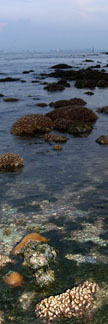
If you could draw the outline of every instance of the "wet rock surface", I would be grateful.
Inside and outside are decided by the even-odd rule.
[[[104,135],[100,136],[99,138],[97,138],[96,142],[102,145],[108,145],[108,136],[105,136]]]
[[[18,154],[10,153],[5,153],[7,154],[0,155],[0,171],[13,171],[18,168],[22,168],[24,165],[24,159],[19,156]]]
[[[52,124],[51,119],[46,117],[46,116],[41,115],[37,114],[30,114],[32,115],[27,115],[19,119],[15,122],[11,128],[11,132],[12,134],[20,136],[25,135],[29,135],[29,136],[37,134],[42,134],[48,131],[50,131]]]

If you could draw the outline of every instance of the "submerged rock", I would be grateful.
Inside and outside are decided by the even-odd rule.
[[[87,92],[84,93],[91,96],[95,94],[91,91],[87,91]]]
[[[62,150],[63,148],[63,146],[61,145],[54,145],[53,148],[53,150]]]
[[[87,316],[93,308],[94,301],[93,296],[99,289],[99,286],[95,283],[90,282],[86,280],[83,284],[73,288],[74,289],[69,289],[65,292],[59,295],[55,296],[51,296],[42,300],[39,304],[36,305],[36,310],[35,308],[36,316],[39,317],[44,320],[44,323],[49,323],[54,322],[59,319],[65,318],[69,319],[73,317],[80,318],[84,317],[85,315]]]
[[[41,242],[32,242],[27,245],[27,247],[23,250],[24,260],[23,265],[24,265],[30,268],[33,272],[33,278],[34,276],[36,280],[36,284],[37,284],[41,287],[46,286],[52,283],[55,279],[54,275],[54,271],[50,269],[50,265],[55,261],[56,256],[56,252],[54,248],[47,244],[45,244]]]
[[[19,156],[18,154],[10,153],[5,153],[7,154],[0,155],[0,171],[13,171],[18,168],[20,168],[24,166],[24,159]]]
[[[44,269],[41,269],[37,271],[34,276],[36,279],[37,284],[41,287],[48,286],[48,285],[53,283],[55,280],[54,271],[50,269],[48,269],[45,271],[42,270]]]
[[[39,103],[37,104],[36,105],[36,106],[41,107],[46,107],[48,105],[45,103]]]
[[[108,145],[108,136],[105,136],[103,135],[99,137],[96,141],[98,143],[104,145]]]
[[[11,129],[11,133],[15,135],[22,136],[32,136],[36,134],[42,134],[50,131],[52,124],[51,119],[46,116],[41,115],[37,114],[32,114],[30,115],[26,115],[23,117],[19,119],[12,125]]]
[[[6,78],[2,78],[1,77],[0,82],[9,82],[20,81],[20,79],[19,78],[7,77]]]
[[[63,142],[63,143],[67,141],[67,137],[65,136],[60,135],[56,134],[45,134],[44,137],[45,141],[50,142]]]

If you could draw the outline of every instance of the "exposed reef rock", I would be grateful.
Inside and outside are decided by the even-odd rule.
[[[71,107],[73,106],[66,106],[68,107],[64,107],[57,110],[52,111],[46,114],[46,116],[50,118],[53,122],[54,121],[59,118],[63,118],[67,120],[76,121],[92,122],[96,121],[98,117],[97,116],[93,111],[88,108],[77,106]]]
[[[44,137],[45,141],[50,142],[63,142],[63,143],[67,141],[67,137],[65,136],[60,135],[56,134],[45,134]]]
[[[70,133],[74,135],[80,136],[84,136],[90,133],[90,132],[93,128],[92,123],[96,121],[98,117],[97,116],[93,111],[87,108],[80,106],[76,106],[70,105],[68,106],[62,107],[58,109],[52,111],[46,114],[47,117],[51,118],[51,119],[53,123],[53,129],[64,132],[66,132]],[[58,101],[58,105],[60,105],[62,104],[61,100],[59,103]]]
[[[23,276],[16,272],[9,272],[9,273],[5,275],[4,280],[5,284],[11,287],[17,287],[22,285],[23,283]]]
[[[51,67],[53,69],[67,69],[71,68],[71,66],[63,63],[59,64],[58,64]]]
[[[20,81],[20,79],[19,78],[7,77],[6,78],[2,78],[1,77],[0,82],[9,82]]]
[[[75,86],[78,88],[88,88],[92,89],[96,87],[96,86],[101,87],[108,87],[108,73],[107,73],[104,71],[100,71],[95,69],[92,70],[90,66],[89,68],[85,69],[81,69],[77,71],[75,70],[65,70],[57,69],[53,72],[45,76],[47,76],[54,77],[72,81],[75,80]],[[95,67],[96,69],[96,66]]]
[[[105,136],[103,135],[99,137],[96,141],[98,143],[104,145],[108,145],[108,136]]]
[[[93,296],[99,289],[98,285],[94,283],[86,281],[83,284],[73,288],[72,290],[68,289],[66,292],[56,296],[51,296],[48,298],[43,299],[40,303],[36,305],[36,310],[35,308],[36,316],[42,319],[44,323],[49,323],[53,322],[54,324],[56,320],[64,318],[70,319],[71,317],[81,318],[88,315],[86,314],[89,314],[93,307],[94,302],[93,297]]]
[[[44,237],[37,233],[31,233],[29,234],[28,234],[22,239],[20,243],[18,243],[14,249],[13,248],[12,254],[15,255],[19,254],[21,251],[21,249],[24,249],[28,244],[30,242],[38,241],[43,242],[47,242],[48,240]]]
[[[14,98],[7,98],[3,99],[5,102],[16,102],[20,99]]]
[[[13,171],[18,168],[20,168],[24,166],[24,159],[19,156],[18,154],[10,153],[5,153],[7,154],[0,155],[0,171]]]
[[[65,89],[64,85],[62,85],[58,83],[54,82],[55,83],[50,83],[43,88],[50,92],[61,91],[63,91]]]
[[[28,74],[35,71],[33,70],[26,70],[21,73],[26,74]]]
[[[88,91],[84,93],[88,95],[91,96],[95,94],[91,91]]]
[[[30,114],[32,115],[27,115],[19,119],[15,122],[11,128],[11,132],[12,134],[21,136],[25,135],[32,136],[36,134],[42,134],[47,132],[50,131],[52,124],[51,119],[45,116],[37,114]]]
[[[96,111],[100,113],[108,114],[108,106],[103,106],[105,107],[100,108],[99,107]]]
[[[59,108],[72,105],[73,107],[73,105],[77,105],[81,106],[86,104],[86,101],[82,100],[84,99],[78,98],[72,98],[74,99],[66,100],[59,100],[55,102],[51,102],[49,105],[52,107],[57,108]]]

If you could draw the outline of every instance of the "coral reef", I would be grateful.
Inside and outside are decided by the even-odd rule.
[[[5,267],[8,263],[12,263],[14,261],[10,260],[12,259],[5,255],[0,255],[0,268]]]
[[[45,141],[52,142],[63,142],[63,143],[67,141],[67,137],[66,136],[62,136],[57,134],[45,134],[44,137]]]
[[[70,319],[72,317],[81,318],[89,313],[90,311],[93,307],[93,294],[95,294],[99,289],[98,285],[94,283],[87,281],[86,280],[83,284],[73,288],[72,290],[68,289],[66,292],[56,296],[50,296],[50,297],[43,300],[38,304],[36,306],[35,313],[36,311],[36,316],[41,318],[42,319],[44,323],[49,323],[61,318],[68,318]]]
[[[5,275],[4,280],[5,284],[9,286],[14,287],[21,286],[23,283],[23,276],[16,272],[9,272],[9,273]]]
[[[11,128],[11,133],[15,135],[27,135],[31,136],[37,134],[42,134],[47,132],[50,131],[52,124],[51,119],[45,116],[37,114],[30,114],[32,115],[27,115],[19,119],[15,122]]]
[[[15,170],[16,168],[20,168],[24,166],[24,159],[19,156],[18,154],[11,153],[8,153],[0,155],[0,170],[10,170],[8,171]]]
[[[54,271],[50,269],[47,268],[45,272],[44,269],[41,269],[37,270],[35,274],[34,273],[34,277],[36,278],[36,283],[41,287],[48,286],[48,285],[53,283],[55,280]]]
[[[21,249],[25,248],[29,242],[38,241],[43,242],[47,242],[48,240],[44,237],[37,233],[29,233],[31,234],[27,234],[21,241],[21,242],[16,245],[12,252],[13,255],[16,255],[20,253]]]

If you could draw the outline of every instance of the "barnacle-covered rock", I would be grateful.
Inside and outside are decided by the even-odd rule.
[[[30,114],[32,115],[27,115],[19,119],[12,125],[11,129],[11,133],[15,135],[24,136],[24,135],[27,136],[27,135],[32,136],[36,134],[43,134],[50,131],[52,124],[51,119],[49,117],[37,114]]]
[[[24,250],[24,264],[31,268],[31,269],[36,270],[41,269],[39,268],[44,268],[49,267],[50,263],[55,260],[56,254],[56,252],[53,247],[52,248],[49,244],[40,242],[32,242],[27,245],[27,246]]]
[[[45,270],[42,268],[36,271],[34,276],[36,279],[36,283],[41,287],[48,286],[48,285],[53,283],[55,280],[54,271],[48,268]]]
[[[63,143],[67,141],[67,138],[68,137],[57,134],[45,134],[44,137],[45,141],[50,142],[57,142],[55,143],[59,142],[63,142]]]
[[[0,170],[7,170],[9,171],[14,170],[18,168],[20,168],[24,166],[24,159],[19,156],[18,154],[11,153],[8,153],[0,155]]]
[[[68,318],[70,319],[72,317],[81,318],[89,313],[90,311],[93,307],[93,294],[95,294],[99,289],[98,285],[94,283],[86,281],[83,284],[73,288],[72,290],[68,289],[66,292],[56,296],[50,296],[50,297],[43,300],[38,304],[36,306],[35,313],[36,311],[36,316],[41,318],[44,322],[45,323],[49,323],[53,322],[53,323],[57,320],[61,318]]]
[[[90,123],[81,122],[78,122],[70,124],[69,131],[69,133],[74,135],[77,136],[84,136],[90,133],[93,128],[92,124]]]

